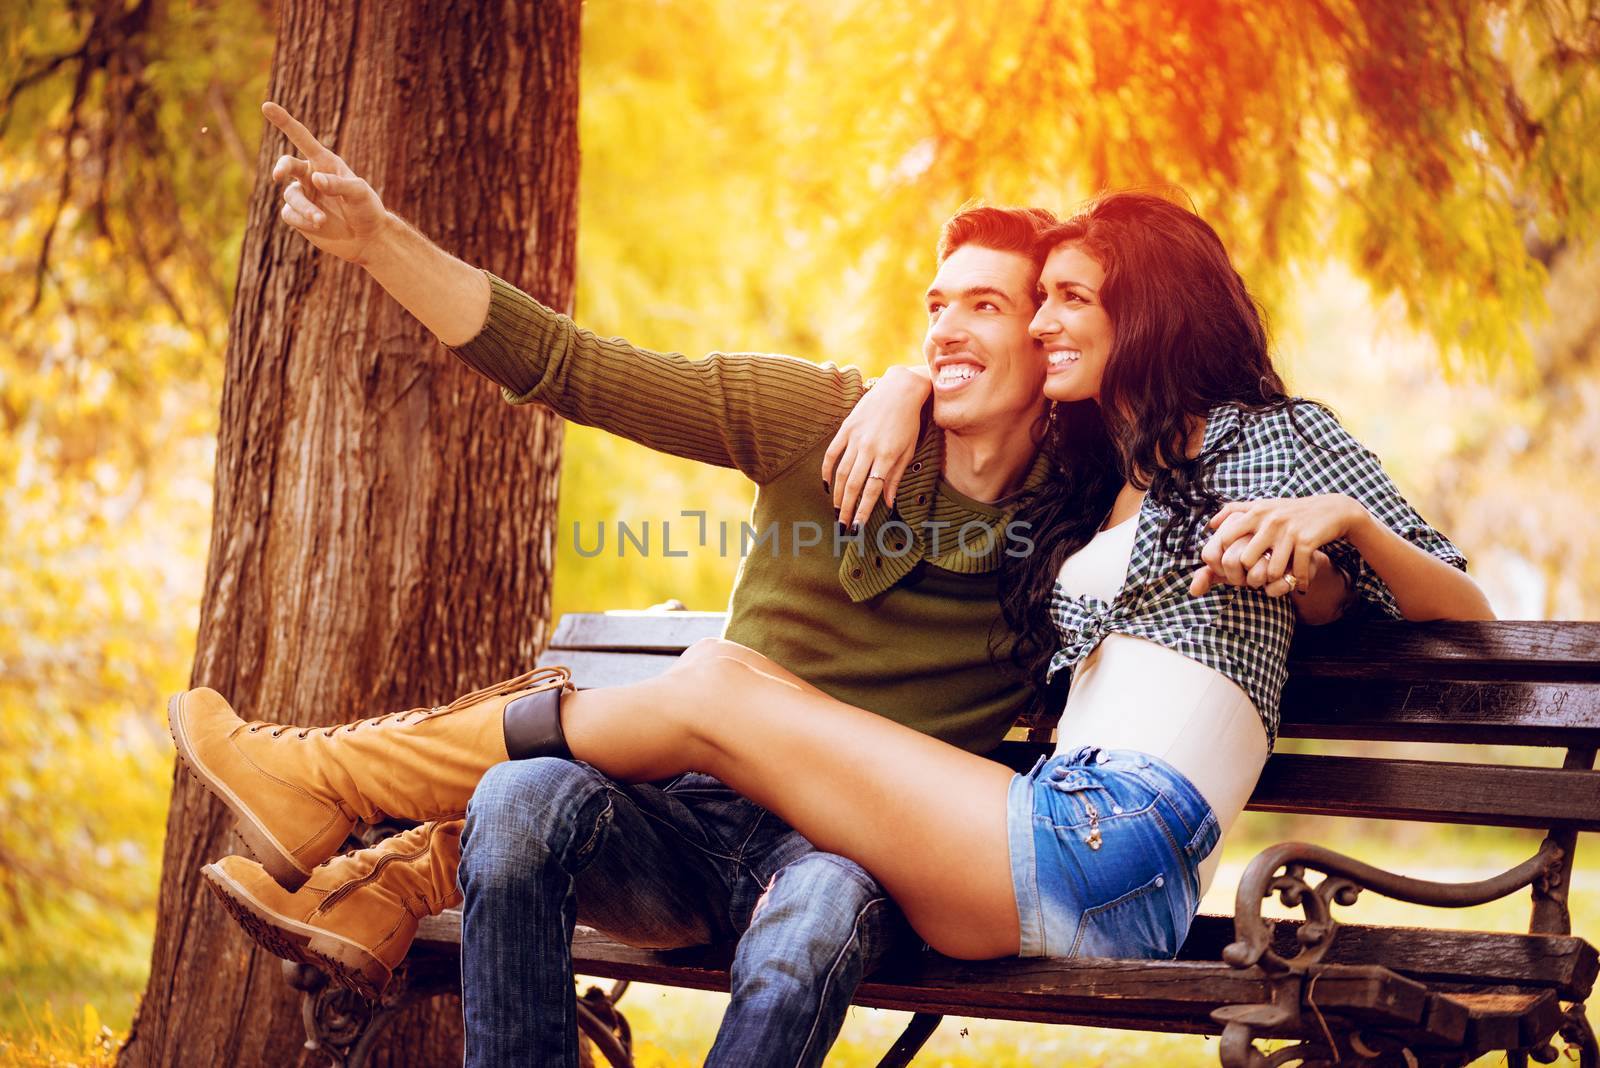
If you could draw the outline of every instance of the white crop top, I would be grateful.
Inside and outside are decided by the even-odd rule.
[[[1252,701],[1240,687],[1217,670],[1143,638],[1114,633],[1107,635],[1073,673],[1068,698],[1058,725],[1057,754],[1086,745],[1140,751],[1166,760],[1193,783],[1213,808],[1223,838],[1244,807],[1264,767],[1269,752],[1266,731]],[[1137,515],[1099,534],[1064,562],[1057,580],[1062,592],[1110,601],[1117,596],[1125,580],[1137,526]],[[1222,841],[1200,865],[1201,894],[1209,887],[1220,860]]]

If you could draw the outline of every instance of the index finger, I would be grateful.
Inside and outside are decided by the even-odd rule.
[[[282,107],[274,102],[268,101],[262,104],[262,114],[275,126],[309,159],[321,156],[332,156],[331,151],[321,144],[309,130]]]
[[[1215,531],[1227,517],[1250,507],[1252,502],[1242,501],[1230,501],[1225,503],[1208,522],[1208,526]]]

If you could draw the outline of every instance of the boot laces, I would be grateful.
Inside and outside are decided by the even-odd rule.
[[[270,737],[277,739],[290,730],[296,731],[296,738],[304,739],[317,732],[330,739],[339,731],[352,732],[363,726],[374,726],[392,721],[396,723],[406,722],[412,716],[430,717],[437,714],[446,714],[494,696],[539,684],[558,682],[564,687],[570,679],[570,670],[562,665],[528,671],[512,678],[471,692],[446,705],[414,708],[348,723],[321,727],[300,727],[262,722],[250,723],[246,732],[253,734],[270,727]]]

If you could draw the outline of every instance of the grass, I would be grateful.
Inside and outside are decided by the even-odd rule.
[[[109,1068],[115,1063],[115,1052],[122,1036],[102,1021],[97,1011],[90,1004],[64,1018],[57,1016],[48,1001],[36,1010],[30,1010],[18,1000],[20,1025],[0,1033],[0,1066],[20,1068],[53,1068],[71,1066],[78,1068]]]
[[[51,961],[42,952],[0,959],[0,1068],[79,1065],[91,1068],[111,1064],[114,1044],[127,1030],[148,967],[150,928],[130,931],[128,945]],[[1207,913],[1231,913],[1233,894],[1245,862],[1268,843],[1303,837],[1403,874],[1450,880],[1478,878],[1506,869],[1535,852],[1539,833],[1399,824],[1385,825],[1381,839],[1359,821],[1246,814],[1227,841],[1220,869],[1201,907]],[[1002,1068],[1048,1062],[1071,1066],[1168,1065],[1178,1068],[1217,1064],[1217,1040],[1203,1036],[1154,1034],[949,1017],[917,1058],[918,1068]],[[674,1068],[700,1064],[714,1037],[727,998],[721,995],[636,984],[621,1002],[636,1035],[640,1068]],[[1519,931],[1527,929],[1529,900],[1526,891],[1501,901],[1465,910],[1430,909],[1394,902],[1369,893],[1337,916],[1353,922]],[[874,1065],[904,1027],[908,1013],[853,1008],[828,1063],[845,1068]],[[1587,834],[1578,851],[1571,903],[1574,932],[1600,941],[1600,850]],[[1479,1065],[1503,1064],[1504,1056],[1480,1058]]]

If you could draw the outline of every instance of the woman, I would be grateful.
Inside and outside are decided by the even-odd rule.
[[[271,742],[293,729],[242,724],[211,690],[175,697],[171,719],[181,755],[240,817],[247,841],[282,887],[307,886],[290,895],[234,857],[208,869],[211,884],[256,937],[278,953],[326,964],[369,993],[381,985],[416,926],[395,925],[382,944],[330,938],[316,915],[349,895],[319,887],[313,865],[337,849],[352,820],[380,813],[423,820],[458,816],[486,750],[507,754],[567,752],[620,781],[652,781],[691,769],[710,773],[784,819],[822,849],[853,858],[874,875],[933,949],[960,958],[1035,955],[1173,956],[1183,941],[1203,887],[1200,865],[1250,793],[1271,745],[1296,607],[1310,620],[1334,619],[1356,597],[1409,619],[1486,618],[1490,610],[1454,549],[1403,502],[1376,463],[1323,408],[1284,395],[1257,311],[1212,229],[1192,213],[1153,196],[1113,194],[1051,233],[1032,330],[1050,361],[1045,393],[1064,404],[1046,442],[1065,474],[1023,506],[1016,519],[1033,524],[1035,552],[1010,563],[1002,579],[1007,616],[1022,635],[1016,656],[1041,679],[1071,669],[1074,681],[1056,755],[1025,775],[834,700],[746,648],[703,642],[661,677],[632,686],[570,693],[560,672],[520,678],[445,707],[316,731],[295,730],[315,751]],[[426,852],[437,871],[393,892],[411,914],[454,903],[449,830],[425,823],[417,850],[393,846],[369,866],[397,870]],[[928,384],[897,375],[874,391],[861,419],[911,427]],[[411,766],[361,767],[360,738],[399,728],[429,739]],[[845,484],[865,482],[898,451],[846,450]],[[297,794],[324,796],[337,815],[319,823],[292,815]],[[1112,457],[1121,490],[1106,485],[1093,456]],[[287,782],[270,804],[245,782]]]

